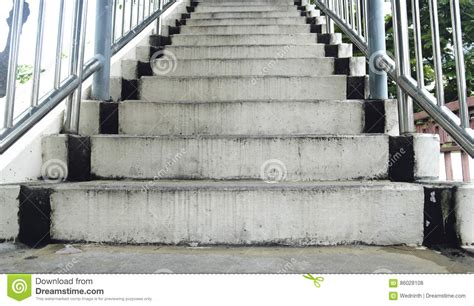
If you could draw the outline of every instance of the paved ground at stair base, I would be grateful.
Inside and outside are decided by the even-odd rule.
[[[53,244],[41,249],[30,249],[4,242],[0,247],[0,273],[24,272],[29,273],[304,273],[308,272],[329,273],[457,273],[474,272],[474,257],[465,252],[455,251],[456,255],[447,256],[431,250],[409,247],[350,246],[306,248],[254,247],[242,248],[220,247],[205,248],[197,247],[133,246],[119,246],[78,244],[73,247],[80,249],[83,253],[64,255],[55,254],[65,246],[61,244]]]

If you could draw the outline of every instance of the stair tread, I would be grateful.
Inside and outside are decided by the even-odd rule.
[[[349,99],[345,100],[329,99],[302,99],[287,101],[289,100],[235,100],[231,101],[227,100],[217,101],[195,101],[191,100],[171,101],[162,101],[142,100],[123,100],[117,103],[127,104],[126,103],[132,104],[145,103],[168,104],[211,104],[220,103],[224,104],[226,103],[230,104],[243,103],[302,103],[323,103],[327,102],[334,103],[363,103],[367,100],[359,99]],[[97,102],[99,101],[93,100],[83,100],[83,102]]]
[[[294,182],[285,181],[272,183],[268,183],[262,180],[154,180],[147,190],[182,190],[193,189],[220,190],[224,189],[233,190],[260,190],[264,189],[268,190],[283,189],[288,190],[311,189],[319,189],[368,188],[373,189],[391,187],[397,189],[404,189],[417,190],[422,189],[421,185],[414,183],[392,182],[385,180],[380,180],[374,181],[370,180],[352,181],[316,181]],[[100,180],[81,182],[44,183],[40,181],[25,183],[31,187],[43,187],[46,185],[57,190],[78,189],[107,190],[142,190],[144,182],[149,184],[150,180],[129,180]],[[9,185],[0,185],[1,189]]]
[[[269,79],[273,78],[284,79],[307,78],[321,79],[321,78],[325,79],[329,78],[336,79],[348,78],[346,75],[334,75],[314,76],[310,75],[306,76],[279,75],[215,75],[209,76],[205,75],[201,76],[177,76],[159,75],[154,76],[142,76],[141,79],[147,79],[145,80],[156,79],[249,79],[258,78],[256,79],[262,78]]]
[[[265,135],[231,134],[223,135],[225,134],[213,135],[163,135],[139,135],[117,134],[106,134],[92,135],[91,137],[98,139],[102,138],[107,139],[115,138],[126,139],[196,139],[269,139],[319,139],[350,139],[361,138],[365,139],[382,138],[388,138],[389,136],[385,134],[371,133],[366,134],[350,134],[346,135],[336,134],[301,134],[287,135],[283,134],[275,135]]]
[[[226,45],[172,45],[166,46],[165,51],[166,49],[177,48],[203,48],[230,47],[274,47],[291,46],[298,47],[311,46],[322,47],[326,45],[327,44],[319,43],[314,43],[296,44],[287,43],[283,44],[238,44],[230,45],[232,44]]]

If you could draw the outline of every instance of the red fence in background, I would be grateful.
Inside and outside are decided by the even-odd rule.
[[[423,111],[414,114],[416,128],[416,132],[421,133],[425,133],[438,134],[440,138],[440,151],[444,156],[445,171],[447,180],[453,180],[452,152],[461,152],[461,160],[463,181],[468,182],[471,180],[470,175],[470,159],[469,155],[465,153],[441,127]],[[474,97],[469,97],[467,100],[469,109],[470,127],[474,129]],[[446,104],[449,109],[456,113],[459,111],[459,104],[457,100]]]

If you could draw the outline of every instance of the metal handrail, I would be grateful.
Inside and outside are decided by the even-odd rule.
[[[96,47],[93,57],[85,60],[85,39],[87,23],[88,0],[74,0],[72,5],[74,9],[73,14],[71,49],[72,53],[69,60],[68,74],[61,79],[61,58],[64,47],[64,26],[66,18],[65,0],[60,0],[59,5],[57,35],[54,50],[56,57],[54,68],[54,78],[50,90],[39,98],[39,88],[42,56],[45,52],[43,43],[45,16],[45,7],[49,1],[39,0],[38,29],[36,39],[35,59],[33,67],[33,86],[30,106],[15,117],[15,93],[17,81],[18,57],[25,5],[29,4],[24,0],[14,0],[11,16],[11,25],[8,45],[9,49],[6,85],[6,95],[3,126],[0,126],[0,154],[4,152],[34,126],[62,101],[66,98],[66,116],[64,128],[67,133],[77,133],[79,124],[82,83],[92,75],[98,77],[97,84],[106,90],[97,90],[102,94],[95,97],[93,87],[93,98],[108,100],[104,95],[108,95],[110,60],[110,56],[116,53],[154,21],[173,4],[176,0],[96,0],[96,34],[95,41]],[[101,48],[100,44],[108,43]]]
[[[469,126],[469,114],[466,98],[467,94],[466,85],[459,0],[451,0],[451,15],[453,38],[453,48],[455,56],[458,92],[460,107],[459,116],[444,106],[444,89],[441,62],[441,51],[439,45],[440,40],[437,13],[437,0],[429,0],[433,45],[436,97],[426,89],[423,72],[420,26],[419,5],[418,1],[412,1],[414,42],[415,47],[417,79],[412,77],[410,64],[408,27],[407,0],[391,0],[394,35],[395,60],[391,58],[386,52],[370,53],[369,44],[371,35],[368,21],[373,17],[368,7],[378,0],[316,0],[315,4],[327,17],[327,29],[329,33],[332,29],[331,22],[336,24],[368,59],[371,69],[375,69],[377,73],[387,73],[397,86],[398,110],[400,134],[414,133],[413,107],[411,99],[415,100],[470,156],[474,158],[474,132]]]

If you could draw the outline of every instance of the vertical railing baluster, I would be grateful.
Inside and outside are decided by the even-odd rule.
[[[431,29],[433,50],[433,57],[435,72],[435,80],[436,94],[438,106],[443,106],[445,103],[444,97],[443,74],[441,51],[440,42],[439,24],[438,17],[438,9],[437,0],[429,0],[430,14]]]
[[[35,51],[35,55],[33,75],[33,80],[31,100],[31,106],[37,106],[39,98],[39,93],[41,77],[41,65],[42,59],[43,41],[44,29],[45,7],[45,0],[40,0],[39,5],[37,28],[36,44]]]
[[[417,77],[417,82],[418,88],[423,89],[425,85],[424,78],[424,67],[422,49],[421,30],[420,13],[419,0],[413,0],[412,3],[413,28],[414,35],[415,55],[416,59]]]
[[[127,0],[122,0],[122,18],[121,23],[122,21],[121,30],[121,37],[123,37],[125,32],[125,19],[126,15],[125,10],[126,5],[125,1]]]
[[[113,43],[115,42],[116,32],[116,26],[117,12],[118,0],[114,0],[113,3],[113,10],[112,23],[112,27],[111,42]]]
[[[131,31],[133,27],[132,28],[133,20],[133,13],[134,1],[136,0],[130,0],[130,10],[129,23],[130,21],[129,27],[129,31]]]
[[[364,23],[364,34],[365,40],[367,43],[368,39],[368,25],[369,23],[367,7],[368,6],[367,3],[368,0],[362,0],[363,9],[362,10],[364,17],[363,15]]]
[[[453,28],[453,46],[456,66],[457,86],[458,91],[459,111],[461,122],[461,127],[466,128],[470,127],[469,116],[469,112],[467,102],[467,93],[465,71],[465,67],[461,24],[460,7],[459,0],[450,0],[451,4],[452,30]]]
[[[394,45],[396,61],[396,72],[397,78],[411,75],[410,67],[409,40],[407,31],[408,27],[407,14],[406,1],[392,0],[394,41]],[[399,118],[400,134],[412,133],[415,130],[413,116],[413,101],[398,85],[397,89]],[[370,4],[373,0],[369,0]]]
[[[64,19],[65,9],[64,0],[60,0],[59,9],[59,15],[57,35],[56,50],[55,68],[54,79],[54,89],[58,89],[60,85],[61,79],[62,57],[63,44],[64,28]]]
[[[81,0],[82,3],[81,8],[79,11],[79,29],[80,35],[77,50],[78,48],[78,57],[76,61],[77,63],[77,71],[76,75],[79,80],[79,85],[73,94],[71,106],[69,125],[66,131],[72,134],[78,134],[79,130],[80,108],[81,101],[82,95],[82,86],[83,70],[85,50],[86,27],[87,19],[87,14],[88,0]]]
[[[356,9],[357,27],[357,32],[359,36],[362,36],[362,22],[361,5],[361,1],[364,1],[362,0],[356,0]]]
[[[141,0],[137,0],[137,12],[136,21],[136,25],[138,25],[140,21],[140,6]]]
[[[81,31],[82,17],[84,8],[82,0],[74,0],[74,4],[72,34],[69,68],[69,75],[72,75],[78,77],[78,70],[79,62],[78,64],[80,49],[80,43],[82,35]],[[65,129],[66,133],[67,132],[73,133],[72,128],[73,120],[72,122],[73,116],[74,100],[75,92],[72,92],[68,97],[66,101]]]
[[[4,117],[3,128],[10,128],[13,126],[14,110],[16,87],[16,77],[17,69],[20,38],[23,22],[22,23],[23,16],[24,0],[15,0],[13,6],[13,11],[11,27],[12,31],[10,39],[10,45],[6,89],[6,100],[4,112]]]
[[[355,27],[355,22],[354,13],[354,9],[353,0],[349,0],[348,2],[349,8],[348,13],[349,11],[349,22],[353,30]]]

